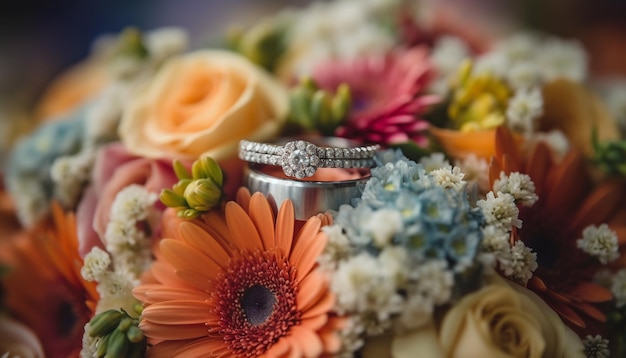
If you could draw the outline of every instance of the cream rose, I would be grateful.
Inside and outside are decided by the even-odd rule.
[[[443,314],[440,322],[431,322],[415,330],[401,334],[388,334],[367,339],[362,352],[365,358],[408,358],[415,357],[444,358],[508,358],[519,357],[530,358],[534,357],[557,358],[584,358],[584,347],[580,339],[572,330],[565,326],[557,314],[540,298],[532,292],[521,286],[510,283],[499,276],[494,276],[489,284],[480,290],[464,297]]]
[[[137,97],[131,100],[124,113],[119,129],[120,137],[130,152],[147,157],[196,158],[205,153],[219,161],[235,154],[239,140],[244,139],[263,141],[277,134],[285,120],[288,109],[288,96],[286,88],[262,69],[238,54],[221,50],[203,50],[183,55],[168,61],[151,82]]]
[[[584,357],[582,341],[570,330],[565,326],[557,314],[542,300],[532,292],[518,285],[506,283],[502,278],[498,281],[464,297],[447,312],[442,322],[439,332],[439,340],[446,357],[547,357],[552,358],[569,357]]]

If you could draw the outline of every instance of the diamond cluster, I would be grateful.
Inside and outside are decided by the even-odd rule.
[[[318,168],[367,168],[372,167],[374,163],[372,158],[375,152],[379,149],[378,145],[365,146],[352,148],[324,147],[319,147],[312,143],[303,140],[291,141],[282,146],[271,144],[259,143],[242,140],[239,149],[239,158],[249,162],[281,166],[285,175],[299,179],[313,176]]]

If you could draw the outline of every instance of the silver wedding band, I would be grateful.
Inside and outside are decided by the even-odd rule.
[[[280,166],[287,177],[301,179],[313,176],[318,168],[369,168],[374,166],[373,156],[380,146],[376,145],[346,147],[345,144],[351,142],[342,138],[328,137],[323,137],[314,140],[324,146],[318,146],[310,141],[302,140],[287,141],[284,145],[263,143],[244,140],[240,141],[239,148],[239,158],[250,163]]]
[[[296,220],[305,220],[317,214],[332,210],[337,211],[341,205],[351,203],[354,198],[360,197],[359,183],[365,184],[369,178],[369,173],[356,179],[337,181],[298,181],[276,177],[261,171],[259,164],[249,164],[244,167],[244,183],[252,193],[261,191],[278,209],[285,200],[291,200],[294,205]]]

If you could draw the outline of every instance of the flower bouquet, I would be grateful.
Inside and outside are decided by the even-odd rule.
[[[626,150],[626,86],[600,87],[588,70],[589,55],[578,41],[517,28],[505,31],[460,21],[463,17],[452,8],[399,0],[335,0],[287,10],[226,34],[213,46],[189,49],[185,30],[168,27],[144,32],[131,28],[97,41],[90,56],[51,84],[32,113],[36,126],[13,145],[5,168],[2,201],[0,351],[3,357],[256,357],[622,357],[626,355]]]

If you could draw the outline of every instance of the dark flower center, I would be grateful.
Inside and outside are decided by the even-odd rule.
[[[219,317],[219,323],[220,327],[216,333],[224,340],[233,356],[256,356],[263,353],[283,336],[288,334],[292,326],[299,324],[302,315],[297,308],[297,283],[295,277],[295,269],[286,258],[280,256],[273,252],[262,252],[258,251],[253,253],[243,253],[231,261],[228,268],[217,278],[216,287],[213,295],[216,303],[215,312]]]
[[[276,297],[273,292],[266,287],[257,284],[252,286],[245,290],[241,302],[241,306],[244,312],[246,318],[249,323],[256,326],[266,322],[266,321],[274,311],[274,305],[276,301]]]

